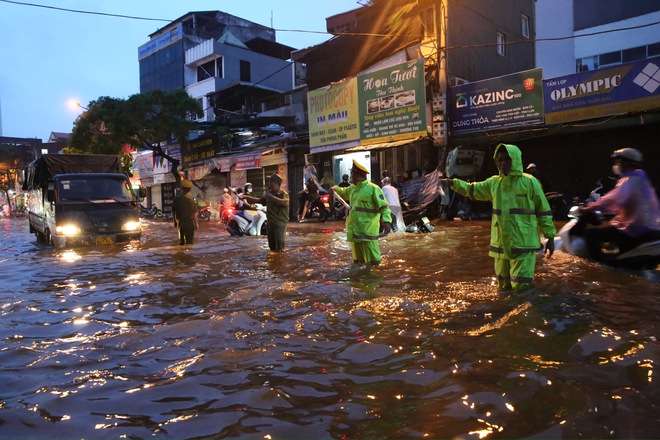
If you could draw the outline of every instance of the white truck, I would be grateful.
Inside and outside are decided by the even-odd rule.
[[[121,171],[121,164],[118,156],[110,155],[66,154],[45,154],[27,166],[23,189],[28,191],[28,200],[27,207],[30,232],[35,233],[38,241],[60,248],[81,245],[102,245],[141,239],[141,226],[139,216],[139,208],[129,180]]]

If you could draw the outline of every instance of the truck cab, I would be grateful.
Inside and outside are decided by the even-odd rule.
[[[41,173],[42,179],[35,179],[40,173],[34,171],[28,178],[33,177],[29,190],[28,211],[30,232],[35,233],[38,241],[54,245],[59,248],[83,245],[103,245],[141,239],[141,228],[138,205],[129,180],[124,174],[107,172],[59,172],[55,174]]]

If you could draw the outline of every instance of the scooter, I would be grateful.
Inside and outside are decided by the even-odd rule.
[[[203,221],[209,221],[211,216],[210,208],[208,205],[202,206],[198,205],[197,210],[197,218]]]
[[[412,207],[406,200],[406,195],[400,195],[400,203],[402,210],[402,214],[405,226],[405,232],[414,233],[426,233],[434,231],[434,227],[430,224],[430,220],[427,216],[427,207],[429,203]]]
[[[325,222],[330,214],[329,205],[330,196],[328,192],[319,186],[319,196],[313,201],[309,204],[308,209],[306,213],[304,218],[307,219],[317,218],[319,222]]]
[[[660,232],[654,232],[643,237],[643,243],[602,263],[615,267],[644,270],[647,269],[656,269],[660,263]],[[569,212],[570,221],[565,224],[560,230],[555,238],[555,248],[576,256],[584,258],[589,258],[589,253],[585,241],[580,232],[586,224],[594,223],[593,219],[586,218],[580,210],[578,206],[573,206]],[[597,217],[596,222],[603,221],[602,215]]]
[[[158,208],[156,204],[155,203],[149,208],[147,208],[140,204],[140,216],[144,218],[154,217],[157,218],[162,218],[163,214],[162,210]]]
[[[227,231],[233,236],[248,236],[267,235],[266,207],[259,204],[254,204],[255,209],[235,210],[229,213],[228,214],[228,218]]]

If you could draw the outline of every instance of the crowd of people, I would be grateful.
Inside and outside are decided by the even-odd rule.
[[[494,269],[500,290],[519,291],[529,287],[533,281],[538,251],[543,250],[548,257],[553,256],[556,231],[553,214],[544,191],[547,185],[536,164],[532,163],[523,168],[522,153],[516,145],[498,144],[492,157],[499,173],[483,181],[470,182],[456,178],[438,177],[438,187],[458,196],[492,203],[491,235],[488,253],[494,259]],[[403,219],[399,193],[387,171],[383,171],[380,186],[368,180],[369,170],[354,160],[349,174],[343,175],[341,183],[335,185],[331,174],[326,172],[320,183],[314,169],[308,167],[305,171],[305,189],[298,194],[299,202],[298,221],[303,221],[310,207],[319,197],[320,191],[327,191],[332,196],[348,202],[346,225],[347,241],[351,243],[353,262],[375,266],[381,262],[379,238],[393,230],[402,232],[406,226]],[[654,188],[642,167],[643,157],[637,149],[625,148],[612,153],[613,172],[619,176],[617,186],[602,198],[583,207],[582,212],[603,211],[613,217],[610,221],[598,226],[588,227],[583,231],[591,259],[602,261],[612,257],[611,252],[606,255],[602,252],[604,244],[615,244],[619,252],[624,252],[638,245],[650,236],[660,236],[660,205]],[[220,204],[240,209],[259,203],[267,206],[268,241],[271,251],[283,251],[286,244],[286,226],[289,220],[289,195],[281,188],[282,177],[274,173],[269,179],[268,188],[263,197],[254,197],[251,184],[235,191],[236,200],[232,199],[229,189],[225,189]],[[184,180],[181,193],[175,198],[173,207],[174,221],[179,231],[180,244],[191,244],[194,236],[196,204],[189,194],[192,183]]]

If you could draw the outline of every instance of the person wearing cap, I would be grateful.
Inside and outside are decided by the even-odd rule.
[[[189,244],[193,243],[195,229],[198,228],[196,219],[197,209],[197,205],[194,199],[190,194],[193,185],[190,180],[184,179],[181,184],[181,192],[173,199],[172,211],[174,226],[178,228],[179,242],[180,245]]]
[[[547,191],[547,187],[548,187],[546,180],[542,177],[542,174],[539,169],[535,163],[531,163],[526,167],[525,172],[531,175],[537,179],[540,183],[544,191]]]
[[[643,155],[639,150],[632,148],[623,148],[613,152],[611,156],[613,161],[612,172],[620,177],[615,187],[596,202],[589,203],[586,208],[581,208],[583,214],[598,211],[614,216],[609,222],[598,226],[587,228],[584,232],[584,237],[591,258],[601,261],[605,261],[609,258],[616,257],[617,253],[611,253],[606,256],[602,250],[603,244],[607,242],[616,244],[620,252],[625,252],[645,242],[644,236],[657,234],[660,230],[660,204],[656,193],[646,173],[642,168]]]
[[[511,290],[520,291],[531,285],[535,272],[536,254],[541,248],[539,228],[546,239],[545,251],[550,257],[554,251],[554,238],[556,232],[550,207],[539,181],[530,175],[523,172],[522,153],[516,145],[497,144],[493,158],[500,173],[481,182],[469,183],[459,179],[441,179],[441,183],[447,183],[457,192],[474,200],[489,201],[493,203],[489,255],[494,258],[494,266],[499,289],[503,291]]]
[[[289,194],[280,187],[284,179],[276,173],[270,176],[268,184],[269,190],[260,198],[244,195],[244,199],[249,203],[258,203],[266,206],[267,210],[267,234],[269,247],[271,251],[284,251],[286,242],[286,227],[289,220]]]
[[[368,170],[354,159],[350,174],[351,185],[346,187],[335,186],[330,189],[331,193],[336,193],[345,200],[350,200],[351,209],[346,221],[347,233],[347,239],[351,244],[354,263],[366,263],[372,265],[380,265],[381,253],[378,241],[382,219],[384,233],[391,233],[391,211],[381,188],[377,185],[367,180]]]

